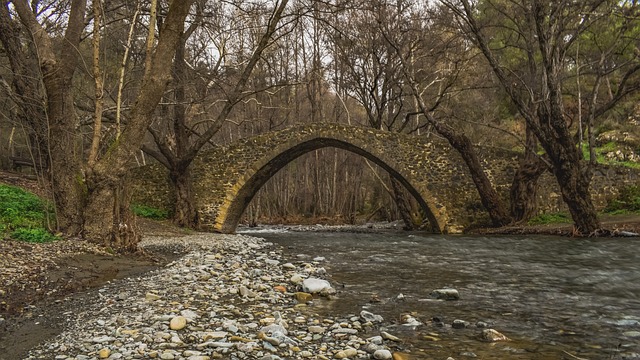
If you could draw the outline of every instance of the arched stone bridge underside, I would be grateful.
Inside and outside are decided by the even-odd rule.
[[[286,165],[305,153],[325,147],[335,147],[358,154],[382,167],[403,184],[419,203],[431,224],[433,231],[445,233],[460,232],[469,221],[468,207],[470,203],[480,204],[460,156],[441,142],[435,143],[419,137],[365,128],[326,123],[293,127],[240,140],[226,147],[222,147],[203,152],[192,164],[192,171],[200,222],[205,229],[222,232],[234,232],[245,209],[259,189],[276,173]]]

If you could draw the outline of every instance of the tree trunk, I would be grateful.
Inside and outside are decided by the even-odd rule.
[[[567,205],[575,225],[576,231],[582,235],[589,235],[600,229],[600,225],[595,208],[593,204],[589,190],[590,178],[589,170],[584,162],[577,159],[570,160],[567,156],[561,156],[554,160],[554,164],[553,171],[560,187],[563,199]]]
[[[87,201],[85,209],[84,237],[119,252],[133,252],[137,250],[137,245],[140,239],[140,234],[137,228],[136,220],[130,208],[131,195],[126,177],[98,175],[99,176],[89,176],[87,180],[88,188]]]
[[[538,206],[537,201],[538,179],[547,169],[547,165],[542,161],[536,153],[537,147],[537,139],[527,126],[525,153],[514,176],[510,190],[511,210],[511,216],[515,222],[525,222],[532,218],[535,214]]]
[[[192,182],[191,172],[188,166],[184,169],[176,169],[171,171],[170,175],[170,179],[174,187],[175,195],[173,221],[177,226],[195,229],[199,226],[199,219],[193,197]]]
[[[54,73],[45,78],[44,82],[47,93],[47,106],[49,125],[49,151],[51,155],[50,180],[52,185],[58,226],[59,231],[69,235],[78,235],[82,229],[83,196],[85,192],[85,187],[81,170],[81,159],[82,155],[80,147],[81,141],[75,128],[75,117],[73,99],[71,91],[71,78],[64,78]]]
[[[393,190],[394,199],[397,206],[399,212],[404,223],[404,230],[415,230],[416,227],[413,221],[411,214],[411,209],[410,204],[407,198],[407,194],[403,191],[403,187],[396,178],[391,178],[390,182]]]

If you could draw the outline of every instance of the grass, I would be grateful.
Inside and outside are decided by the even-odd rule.
[[[540,214],[534,217],[528,221],[528,225],[542,225],[549,224],[566,223],[572,221],[570,216],[566,213],[561,212],[559,213],[546,213]]]
[[[627,186],[629,187],[622,188],[618,196],[610,201],[607,206],[604,210],[605,213],[612,214],[617,214],[640,213],[640,186]]]
[[[168,219],[169,215],[168,211],[151,207],[149,206],[137,204],[133,204],[132,209],[135,215],[138,216],[151,219],[160,220]]]
[[[605,154],[614,151],[618,148],[618,144],[614,142],[608,142],[602,146],[595,148],[596,160],[597,163],[611,165],[621,166],[629,168],[640,169],[640,163],[633,162],[629,161],[624,161],[612,160],[605,157]],[[583,156],[585,160],[589,160],[590,158],[589,148],[587,143],[583,143],[582,148]]]
[[[45,201],[33,194],[16,187],[5,185],[0,185],[0,234],[2,238],[9,237],[18,240],[38,243],[54,241],[60,238],[50,233],[47,228],[47,224],[54,221],[53,217],[53,213],[49,204]]]

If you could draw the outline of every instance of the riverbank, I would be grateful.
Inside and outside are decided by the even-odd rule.
[[[3,339],[4,347],[0,359],[83,359],[106,358],[112,359],[147,358],[204,360],[213,359],[346,358],[367,354],[378,359],[405,358],[403,344],[373,319],[354,314],[344,318],[321,318],[313,313],[314,301],[326,301],[326,297],[300,292],[302,279],[327,277],[326,272],[318,261],[299,261],[285,262],[279,250],[262,239],[240,235],[195,234],[181,237],[149,236],[139,246],[151,252],[161,248],[166,252],[176,252],[184,255],[150,272],[123,279],[115,279],[78,297],[67,297],[50,304],[31,306],[21,316],[37,320],[32,324],[34,328],[45,322],[59,321],[64,331],[29,351],[29,356],[17,352]],[[45,305],[57,309],[58,316],[50,319],[51,313],[37,308]],[[4,326],[10,328],[15,318],[6,318]],[[31,336],[43,335],[35,331]]]
[[[382,343],[390,353],[406,354],[412,351],[406,344],[377,338],[385,328],[380,324],[369,324],[356,313],[341,318],[319,317],[314,314],[314,304],[326,302],[326,298],[316,296],[313,303],[305,305],[295,293],[301,289],[290,280],[296,274],[306,277],[327,277],[320,260],[313,262],[314,255],[286,266],[279,249],[257,238],[239,235],[200,234],[180,230],[164,223],[143,221],[146,237],[141,246],[146,256],[127,256],[113,255],[92,244],[76,240],[68,240],[47,244],[29,244],[13,242],[0,242],[2,254],[0,261],[3,311],[0,315],[0,360],[24,359],[26,351],[36,348],[32,359],[87,359],[98,358],[100,350],[107,349],[114,360],[126,351],[177,359],[229,358],[232,354],[238,358],[301,358],[310,354],[316,358],[331,358],[348,349],[379,349],[373,341]],[[264,349],[266,343],[259,338],[264,325],[277,317],[277,312],[290,327],[292,343],[281,346],[283,339],[273,349]],[[305,226],[282,226],[282,231],[315,231],[354,232],[349,227]],[[184,315],[190,328],[176,331],[168,329],[171,319]],[[364,227],[363,232],[383,232],[394,228],[380,225]],[[124,345],[134,343],[143,347],[132,349]],[[194,311],[199,318],[191,319],[182,313],[192,316]],[[41,341],[48,341],[47,345],[36,347]],[[373,356],[364,350],[363,356]]]

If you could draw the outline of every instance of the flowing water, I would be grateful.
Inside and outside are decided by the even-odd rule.
[[[640,239],[575,239],[545,236],[448,236],[401,232],[371,233],[309,232],[260,233],[259,235],[283,247],[292,260],[310,261],[319,256],[327,259],[320,264],[326,268],[338,290],[337,299],[317,302],[309,309],[315,313],[349,317],[364,309],[383,316],[388,323],[387,330],[406,340],[398,349],[410,352],[415,359],[477,358],[482,359],[640,359]],[[490,343],[480,341],[478,335],[482,330],[482,322],[508,336],[510,342]],[[435,300],[430,295],[433,290],[447,287],[459,290],[460,299],[456,301]],[[414,329],[402,325],[401,317],[410,314],[425,324]],[[470,325],[463,329],[454,329],[451,325],[455,319],[467,321]]]

